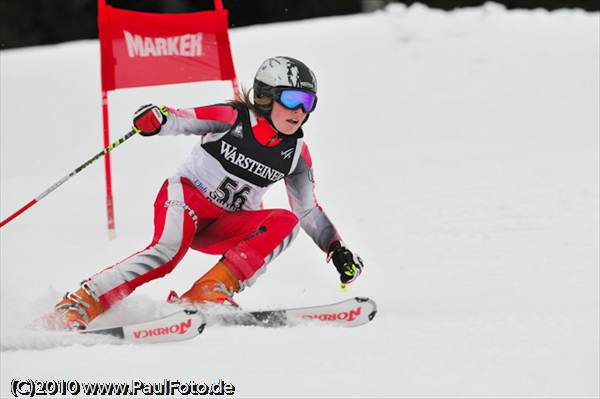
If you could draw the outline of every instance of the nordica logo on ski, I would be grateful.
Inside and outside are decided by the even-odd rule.
[[[362,307],[360,306],[355,309],[351,310],[347,312],[346,311],[335,313],[327,313],[309,314],[301,316],[304,319],[314,319],[322,321],[344,321],[351,322],[361,315],[361,311]]]
[[[233,164],[254,174],[270,181],[275,182],[283,178],[285,175],[277,170],[254,160],[238,152],[238,148],[224,141],[221,141],[221,147],[220,154],[227,160]]]
[[[148,329],[136,331],[132,332],[135,339],[142,339],[150,337],[158,336],[171,335],[183,335],[191,328],[192,324],[192,320],[191,318],[186,321],[164,327],[160,327],[152,329]]]
[[[148,57],[173,56],[196,57],[202,56],[202,42],[203,36],[201,32],[168,37],[146,37],[128,32],[129,31],[123,31],[127,47],[129,57]]]

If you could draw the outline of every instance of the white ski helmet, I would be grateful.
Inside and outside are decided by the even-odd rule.
[[[276,90],[280,88],[294,88],[312,92],[315,96],[317,92],[317,81],[313,72],[302,62],[291,57],[277,56],[278,57],[269,58],[264,61],[259,68],[255,76],[253,89],[255,98],[257,97],[274,99]]]

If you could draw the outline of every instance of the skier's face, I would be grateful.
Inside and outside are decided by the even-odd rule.
[[[301,107],[294,110],[287,109],[276,101],[274,101],[271,113],[271,119],[276,129],[280,132],[287,135],[292,135],[299,129],[307,115],[302,109]]]

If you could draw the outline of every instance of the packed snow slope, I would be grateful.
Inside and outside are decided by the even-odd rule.
[[[371,324],[353,329],[307,327],[269,330],[248,327],[209,329],[194,341],[145,347],[87,343],[55,333],[37,331],[30,326],[67,291],[76,288],[81,280],[147,246],[153,231],[152,207],[157,190],[189,152],[197,137],[133,138],[112,153],[118,238],[107,239],[103,163],[97,162],[1,230],[1,398],[9,397],[11,379],[64,379],[101,382],[160,381],[164,378],[212,382],[220,378],[235,385],[238,397],[597,397],[599,393],[599,149],[599,15],[577,11],[510,11],[492,3],[480,8],[445,12],[420,7],[393,6],[377,13],[244,28],[231,31],[232,52],[240,81],[249,85],[261,60],[272,55],[290,55],[312,66],[319,79],[319,105],[304,129],[312,152],[319,200],[351,248],[364,256],[365,272],[346,294],[338,290],[335,270],[304,233],[253,286],[236,297],[245,309],[330,303],[353,295],[368,296],[377,301],[380,312]],[[81,42],[1,52],[1,218],[7,216],[102,149],[98,41]],[[153,103],[189,108],[231,98],[231,88],[224,82],[124,90],[110,95],[112,139],[128,131],[132,114],[139,105]],[[172,274],[144,286],[94,325],[138,320],[161,311],[168,290],[184,291],[218,259],[191,251]],[[283,187],[275,187],[266,200],[267,207],[288,207]]]

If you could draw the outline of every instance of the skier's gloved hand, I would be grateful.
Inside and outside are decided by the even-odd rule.
[[[133,119],[133,129],[138,133],[144,136],[151,136],[158,133],[167,120],[168,112],[165,106],[159,107],[152,104],[148,104],[140,107],[135,113]]]
[[[350,250],[344,247],[338,240],[330,245],[327,261],[333,260],[333,262],[340,276],[340,280],[342,284],[348,284],[354,281],[361,273],[364,266],[361,258],[357,254],[353,254]]]

